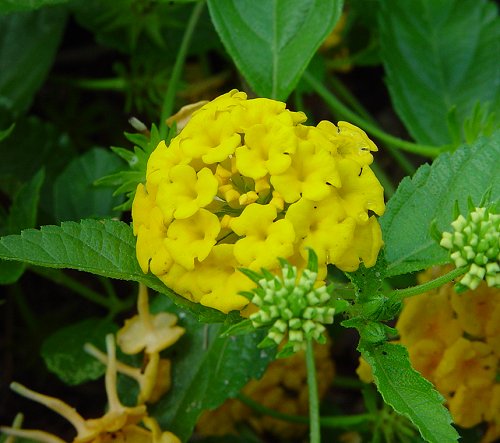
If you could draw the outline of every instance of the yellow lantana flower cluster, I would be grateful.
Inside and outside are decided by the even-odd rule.
[[[273,361],[260,380],[251,380],[241,391],[245,396],[266,407],[285,414],[303,416],[307,417],[309,408],[307,377],[307,370],[305,360],[305,351],[299,351],[291,356]],[[257,413],[237,399],[228,399],[225,403],[215,410],[205,412],[200,416],[196,428],[197,434],[205,436],[220,436],[229,434],[238,435],[238,429],[244,424],[249,425],[259,434],[269,434],[284,439],[296,437],[307,432],[307,426],[293,423]],[[323,398],[331,385],[335,370],[333,359],[331,358],[329,346],[314,344],[314,353],[318,384],[318,397]]]
[[[327,264],[333,264],[345,271],[355,271],[362,260],[367,267],[374,264],[382,244],[381,231],[373,212],[380,215],[384,212],[383,189],[369,166],[373,160],[371,152],[378,149],[362,130],[346,122],[339,122],[338,126],[324,120],[315,126],[302,125],[306,118],[303,113],[287,111],[285,103],[261,98],[248,100],[245,93],[234,90],[206,104],[196,111],[180,133],[167,145],[162,141],[151,155],[147,166],[146,183],[138,186],[132,209],[133,226],[137,241],[137,259],[144,273],[150,271],[176,292],[191,300],[224,312],[243,309],[248,303],[247,298],[237,293],[253,288],[253,283],[237,269],[243,267],[258,271],[263,267],[273,272],[279,269],[278,257],[285,258],[302,271],[307,263],[307,247],[312,248],[318,255],[320,266],[319,278],[325,278]]]
[[[396,326],[400,335],[400,342],[407,346],[412,364],[416,370],[433,383],[445,398],[455,423],[465,429],[486,421],[489,427],[482,441],[484,443],[496,441],[500,436],[500,384],[496,376],[500,368],[500,289],[487,287],[486,282],[482,282],[477,289],[458,294],[454,290],[451,282],[435,290],[407,299]],[[444,268],[433,268],[419,276],[419,283],[424,283],[446,273]],[[369,375],[366,363],[362,363],[358,372],[364,381]]]

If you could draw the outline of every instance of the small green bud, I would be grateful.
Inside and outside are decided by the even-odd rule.
[[[493,206],[488,208],[482,207],[473,208],[467,217],[460,215],[451,224],[454,232],[444,232],[439,244],[450,251],[450,257],[454,262],[456,267],[468,267],[468,270],[455,289],[461,291],[465,288],[476,289],[484,279],[489,286],[500,287],[498,282],[500,250],[499,234],[500,228],[500,215],[493,212]]]
[[[297,269],[283,259],[279,260],[281,268],[281,276],[276,276],[263,269],[261,275],[253,271],[242,269],[243,273],[259,285],[252,290],[251,301],[261,309],[249,317],[254,328],[265,326],[270,327],[267,336],[259,345],[260,347],[267,346],[271,343],[280,344],[288,334],[288,344],[280,351],[279,356],[288,355],[296,350],[305,349],[305,338],[312,338],[323,343],[327,340],[323,335],[326,329],[323,324],[332,324],[334,319],[335,309],[327,304],[332,300],[333,288],[322,287],[314,288],[317,277],[317,258],[313,250],[309,249],[308,269],[303,270],[299,279],[297,281]],[[246,296],[250,298],[247,291]]]

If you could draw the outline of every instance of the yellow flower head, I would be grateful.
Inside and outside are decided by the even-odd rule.
[[[457,294],[451,282],[433,291],[407,299],[396,326],[400,334],[400,341],[408,347],[410,358],[413,366],[434,384],[447,400],[447,405],[456,424],[463,427],[471,427],[485,421],[489,424],[489,430],[483,441],[493,441],[490,436],[498,436],[500,417],[500,403],[499,399],[500,387],[497,376],[500,366],[500,290],[488,286],[486,282],[481,282],[476,289]],[[446,272],[446,268],[434,268],[420,275],[419,282],[424,282]]]
[[[167,146],[162,141],[151,155],[147,166],[146,183],[138,186],[132,209],[134,232],[137,237],[137,258],[143,272],[151,272],[177,293],[191,300],[224,312],[243,309],[249,301],[237,292],[249,289],[249,281],[238,274],[238,268],[243,267],[258,271],[264,267],[274,273],[279,267],[278,256],[287,259],[300,270],[305,269],[306,247],[313,247],[319,256],[320,278],[324,277],[327,264],[333,264],[345,271],[355,271],[362,261],[367,267],[374,264],[382,243],[380,227],[372,213],[380,215],[384,212],[383,190],[369,166],[373,160],[372,153],[378,149],[364,132],[349,123],[341,122],[337,126],[323,121],[315,127],[303,125],[306,118],[303,113],[287,110],[283,102],[262,98],[247,100],[246,94],[233,90],[196,110],[181,131]]]

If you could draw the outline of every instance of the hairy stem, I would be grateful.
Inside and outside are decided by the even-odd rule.
[[[266,415],[281,420],[299,424],[309,424],[309,417],[286,414],[267,407],[240,393],[237,397],[239,401],[240,401],[261,415]],[[374,419],[371,414],[360,414],[356,415],[344,415],[320,417],[319,421],[322,426],[332,428],[348,428],[365,423]]]
[[[319,402],[317,385],[314,355],[313,342],[312,338],[308,338],[307,341],[306,356],[307,378],[309,397],[309,407],[310,429],[310,443],[320,443],[321,439],[319,416]]]
[[[195,29],[204,7],[204,1],[199,1],[194,7],[185,30],[172,72],[168,85],[167,91],[163,101],[160,124],[160,137],[165,138],[167,130],[165,120],[171,115],[173,110],[175,97],[179,80],[181,76],[189,45]]]
[[[409,297],[420,294],[439,287],[446,283],[453,281],[455,278],[459,277],[467,272],[468,267],[461,267],[452,270],[446,274],[439,277],[423,284],[403,289],[394,290],[387,295],[391,299],[397,299],[402,300]]]
[[[370,123],[352,111],[341,102],[319,81],[312,75],[306,71],[303,75],[303,79],[314,89],[333,110],[343,115],[355,124],[359,126],[371,135],[375,137],[389,145],[402,150],[430,158],[436,157],[441,151],[440,147],[434,146],[416,144],[393,136],[380,129],[376,126]]]

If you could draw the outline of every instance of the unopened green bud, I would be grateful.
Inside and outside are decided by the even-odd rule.
[[[314,289],[318,273],[312,269],[304,269],[297,282],[297,269],[289,264],[286,260],[280,258],[281,276],[274,276],[268,271],[262,269],[262,276],[253,271],[243,270],[243,272],[259,285],[252,290],[253,294],[252,302],[261,309],[249,317],[254,328],[269,326],[268,336],[258,345],[262,347],[280,343],[288,335],[288,343],[280,353],[285,356],[292,349],[304,349],[306,337],[315,339],[322,343],[326,340],[323,335],[325,328],[323,324],[331,324],[336,310],[328,305],[332,297],[332,290],[324,286]],[[317,257],[309,257],[308,266],[317,267]],[[309,254],[314,254],[313,250],[309,250]]]
[[[499,235],[500,227],[500,215],[493,212],[493,207],[489,208],[480,207],[473,210],[465,217],[461,215],[451,224],[455,232],[444,232],[439,244],[450,251],[450,257],[454,262],[456,267],[468,267],[467,272],[461,280],[457,289],[463,290],[465,287],[471,289],[477,288],[481,281],[485,279],[489,286],[500,287],[498,275],[499,271],[500,247]]]

